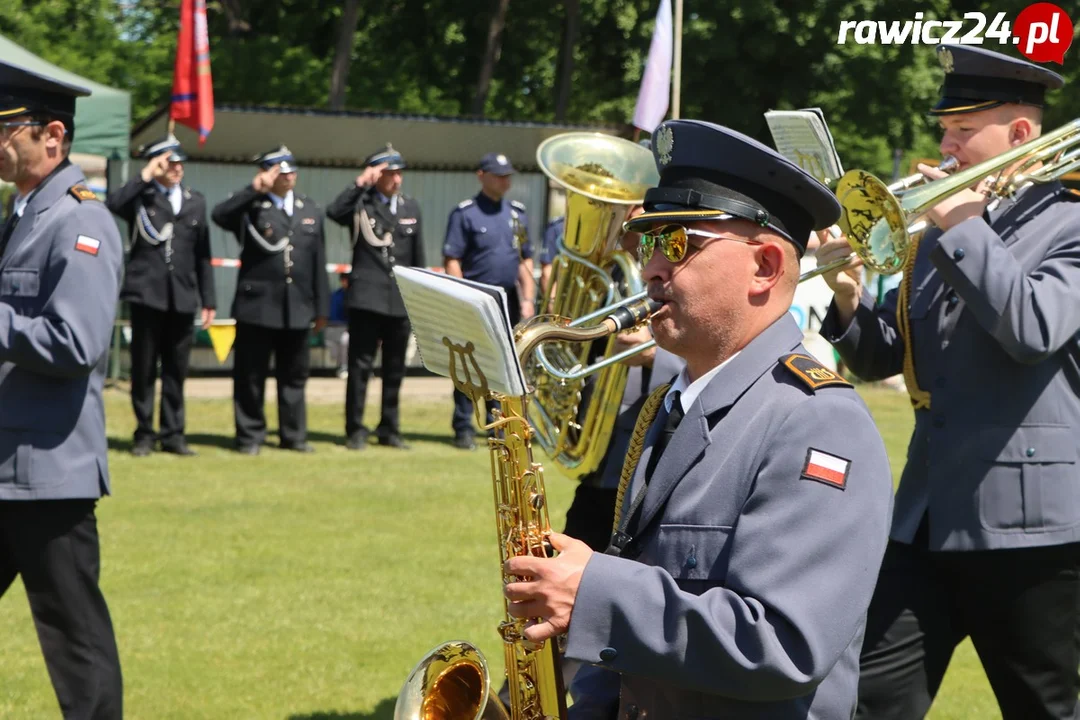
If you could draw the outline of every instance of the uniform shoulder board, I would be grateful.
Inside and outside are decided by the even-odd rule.
[[[462,201],[456,206],[460,209],[464,209],[470,206],[475,202],[471,198]]]
[[[809,355],[794,353],[780,357],[780,362],[799,380],[814,391],[822,387],[832,386],[853,387],[851,383],[839,375],[825,367],[818,361]]]
[[[83,184],[77,184],[69,187],[69,193],[80,202],[87,201],[98,201],[99,199],[96,194]]]
[[[515,200],[510,201],[511,206],[518,210],[522,212],[526,212],[526,206],[522,202]]]

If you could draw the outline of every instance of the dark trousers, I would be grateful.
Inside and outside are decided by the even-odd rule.
[[[467,396],[456,389],[453,392],[453,399],[454,407],[452,415],[452,428],[456,436],[473,435],[474,402]],[[516,326],[520,319],[520,304],[516,289],[506,290],[511,327]],[[493,420],[492,411],[500,406],[498,402],[489,400],[484,402],[486,407],[486,423],[490,424]]]
[[[234,348],[234,408],[237,446],[261,445],[265,438],[266,422],[264,410],[265,388],[271,354],[274,358],[280,440],[283,445],[298,445],[306,441],[306,416],[305,389],[310,367],[309,330],[274,329],[238,322]]]
[[[862,654],[857,719],[892,720],[924,718],[936,694],[956,645],[970,635],[1005,720],[1028,720],[1076,718],[1080,689],[1078,640],[1080,603],[1080,544],[1024,549],[965,552],[927,552],[924,541],[911,546],[890,541],[870,608]]]
[[[382,390],[381,417],[375,433],[380,436],[400,435],[400,389],[405,373],[406,352],[411,329],[408,317],[393,317],[363,310],[350,309],[348,313],[349,340],[348,359],[348,374],[346,394],[346,435],[351,436],[358,432],[369,432],[363,423],[368,382],[373,372],[374,360],[380,341],[382,346],[381,367]]]
[[[151,442],[157,437],[165,445],[182,441],[185,427],[183,387],[188,371],[193,335],[193,314],[160,311],[140,304],[131,304],[130,308],[131,318],[131,398],[137,425],[134,435],[135,442]],[[162,392],[160,404],[160,433],[155,435],[153,422],[155,386],[159,359],[161,366]]]
[[[100,562],[94,500],[0,501],[0,597],[4,594],[18,574],[22,578],[49,675],[64,717],[82,720],[109,720],[122,718],[122,677],[116,641],[108,608],[99,586]]]

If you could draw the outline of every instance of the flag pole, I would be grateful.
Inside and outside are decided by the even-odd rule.
[[[672,101],[672,119],[679,119],[680,107],[682,36],[683,0],[675,0],[674,39],[673,76]]]

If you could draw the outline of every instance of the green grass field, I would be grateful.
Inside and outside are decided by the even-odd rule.
[[[124,669],[126,716],[132,718],[389,719],[402,680],[425,651],[448,639],[468,639],[481,647],[497,674],[502,672],[502,657],[495,627],[502,617],[488,452],[461,452],[450,447],[450,397],[406,403],[402,423],[414,450],[408,453],[375,446],[362,453],[347,452],[342,443],[343,408],[339,404],[309,406],[310,437],[319,451],[310,457],[268,448],[255,459],[231,453],[231,403],[221,400],[188,400],[189,438],[201,455],[190,460],[161,454],[138,460],[127,453],[134,424],[127,394],[110,390],[107,409],[114,494],[99,505],[104,589],[113,615]],[[18,581],[0,601],[0,718],[59,718],[22,587]],[[931,718],[1000,718],[974,651],[967,643],[958,649]],[[866,389],[865,394],[887,443],[898,476],[912,420],[906,397],[888,390]],[[549,470],[547,480],[553,525],[560,529],[574,489],[570,481]]]

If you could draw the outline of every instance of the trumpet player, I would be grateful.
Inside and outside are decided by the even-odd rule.
[[[608,717],[614,703],[620,718],[849,718],[855,708],[858,654],[866,611],[886,543],[891,500],[891,477],[884,445],[865,406],[848,383],[818,364],[802,347],[802,333],[789,311],[808,234],[836,222],[841,207],[828,189],[774,151],[737,132],[698,120],[669,120],[658,127],[651,143],[661,180],[645,194],[645,212],[628,223],[626,229],[642,232],[641,259],[650,297],[664,304],[651,318],[657,344],[685,360],[684,371],[651,394],[640,413],[627,457],[617,509],[618,528],[603,554],[560,533],[551,536],[556,558],[513,557],[504,572],[519,579],[504,586],[512,616],[538,620],[524,631],[529,640],[545,640],[566,632],[566,658],[589,664],[575,676],[571,719]],[[612,671],[620,676],[619,698],[602,694]]]
[[[903,373],[915,412],[915,425],[896,498],[890,541],[869,615],[862,653],[858,717],[891,720],[923,718],[933,701],[956,644],[970,636],[1005,719],[1076,717],[1080,661],[1080,465],[1080,380],[1077,376],[1080,287],[1080,202],[1058,182],[1034,185],[1000,201],[972,188],[946,198],[928,213],[933,225],[909,257],[901,287],[876,304],[864,289],[858,268],[826,273],[834,298],[822,330],[855,375],[876,380]],[[945,73],[940,99],[930,112],[942,126],[941,154],[956,156],[963,171],[1040,136],[1045,93],[1062,86],[1062,77],[1040,66],[971,46],[940,46],[937,52]],[[823,265],[847,252],[845,239],[826,241],[817,255]],[[920,165],[929,180],[941,178],[942,172]]]

